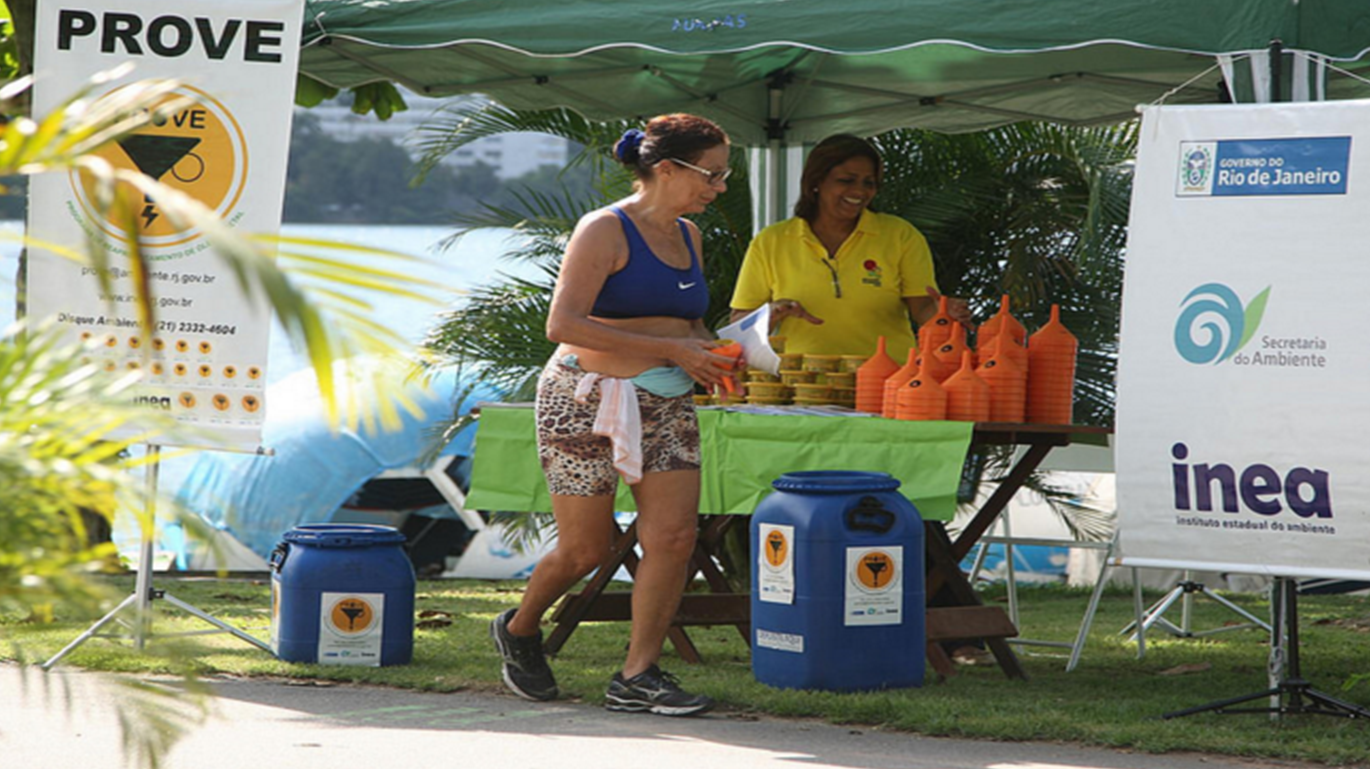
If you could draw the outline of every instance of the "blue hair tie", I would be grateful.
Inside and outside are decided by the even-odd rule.
[[[640,129],[632,128],[624,132],[618,144],[616,155],[620,161],[625,161],[627,153],[631,151],[636,151],[640,146],[645,135]]]

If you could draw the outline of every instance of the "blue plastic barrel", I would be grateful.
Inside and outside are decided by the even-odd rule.
[[[921,686],[925,670],[924,526],[915,507],[897,491],[901,482],[885,473],[838,471],[788,473],[773,482],[774,492],[759,504],[751,518],[751,550],[756,559],[751,576],[752,668],[757,681],[780,688],[852,691]]]
[[[405,536],[394,527],[357,524],[306,524],[288,531],[271,555],[272,579],[272,646],[278,658],[288,661],[348,665],[386,666],[410,663],[412,657],[416,576],[404,550]]]

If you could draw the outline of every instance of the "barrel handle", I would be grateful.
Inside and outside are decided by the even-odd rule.
[[[895,514],[885,508],[878,499],[872,496],[863,496],[856,506],[848,510],[845,514],[845,522],[848,529],[856,531],[868,531],[880,534],[888,533],[894,526],[897,519]]]
[[[278,573],[280,572],[289,553],[289,543],[285,542],[279,542],[270,554],[269,560],[269,564],[272,570]]]

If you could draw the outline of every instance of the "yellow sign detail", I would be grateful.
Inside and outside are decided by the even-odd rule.
[[[330,621],[335,629],[344,634],[357,634],[365,632],[370,628],[375,619],[375,611],[369,602],[361,598],[351,597],[338,601],[333,607],[330,613]]]
[[[764,549],[767,562],[774,567],[778,567],[784,564],[789,555],[789,545],[783,531],[773,530],[767,535]]]
[[[235,207],[244,189],[248,165],[243,131],[227,108],[207,93],[185,84],[156,103],[154,112],[176,101],[195,100],[171,112],[154,114],[151,122],[135,133],[112,142],[94,153],[118,169],[139,171],[166,186],[190,196],[225,218]],[[136,219],[137,234],[146,246],[167,247],[182,244],[199,237],[200,233],[185,221],[173,221],[156,203],[128,183],[118,183],[117,193]],[[127,239],[116,209],[102,211],[91,202],[98,198],[96,177],[86,171],[75,171],[70,180],[83,210],[105,233],[121,241]]]
[[[860,584],[869,590],[879,590],[887,587],[893,582],[895,575],[896,563],[890,555],[881,551],[871,551],[863,556],[858,563],[856,569],[856,577]]]

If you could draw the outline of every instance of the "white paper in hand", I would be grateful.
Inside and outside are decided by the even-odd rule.
[[[770,317],[770,305],[767,303],[741,319],[718,330],[718,338],[734,340],[742,346],[744,358],[749,367],[761,370],[773,375],[778,375],[780,359],[771,347],[769,341]]]

